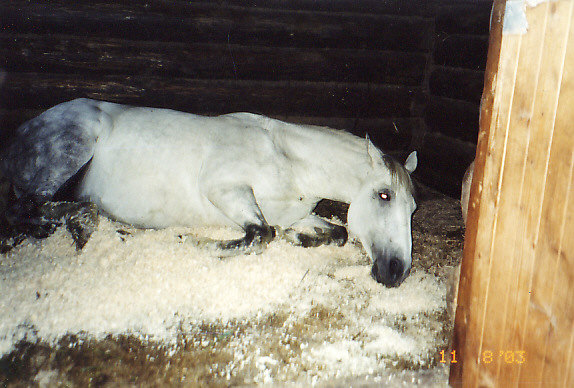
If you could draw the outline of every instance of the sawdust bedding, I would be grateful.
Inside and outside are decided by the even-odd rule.
[[[375,282],[370,275],[371,264],[359,245],[350,241],[344,247],[326,246],[314,248],[295,247],[277,238],[263,253],[219,260],[185,243],[187,233],[224,239],[236,236],[232,231],[217,228],[146,230],[137,229],[101,217],[99,227],[81,253],[75,251],[70,235],[62,227],[46,240],[29,239],[0,256],[0,382],[4,384],[75,385],[137,384],[152,385],[236,385],[293,383],[301,385],[341,383],[446,385],[448,369],[440,361],[440,351],[448,348],[452,323],[449,301],[450,279],[462,255],[463,229],[458,201],[423,188],[413,223],[413,271],[399,288],[388,289]]]

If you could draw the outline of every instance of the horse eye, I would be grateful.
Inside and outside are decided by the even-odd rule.
[[[378,193],[379,197],[384,201],[390,201],[391,199],[391,195],[389,191],[385,190],[383,191]]]

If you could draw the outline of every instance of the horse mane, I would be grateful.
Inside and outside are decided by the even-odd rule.
[[[409,173],[407,171],[404,166],[389,155],[383,153],[382,158],[385,165],[391,174],[391,178],[394,184],[398,185],[403,187],[415,197],[415,189]]]

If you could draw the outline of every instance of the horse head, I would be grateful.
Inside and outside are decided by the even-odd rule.
[[[348,223],[349,231],[359,239],[367,253],[373,262],[372,275],[378,282],[390,287],[398,286],[409,275],[412,261],[412,246],[411,223],[412,215],[416,208],[413,185],[410,176],[417,166],[416,150],[409,155],[403,166],[389,156],[383,154],[367,140],[367,147],[372,170],[356,196],[351,202],[348,213]]]

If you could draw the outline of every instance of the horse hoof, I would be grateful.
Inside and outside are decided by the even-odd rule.
[[[71,234],[76,246],[76,250],[81,250],[86,244],[93,233],[97,228],[99,221],[97,207],[91,203],[87,202],[82,204],[74,211],[66,216],[66,223],[67,229]]]
[[[332,241],[338,246],[344,246],[347,241],[348,237],[348,233],[346,228],[342,226],[337,225],[333,230],[331,236]]]
[[[48,237],[55,232],[55,230],[62,224],[59,222],[51,222],[49,223],[41,224],[34,227],[30,227],[27,233],[31,236],[37,239],[43,239]]]
[[[12,236],[8,237],[0,236],[0,254],[5,254],[9,252],[16,247],[26,239],[26,235],[24,234],[19,234]]]

